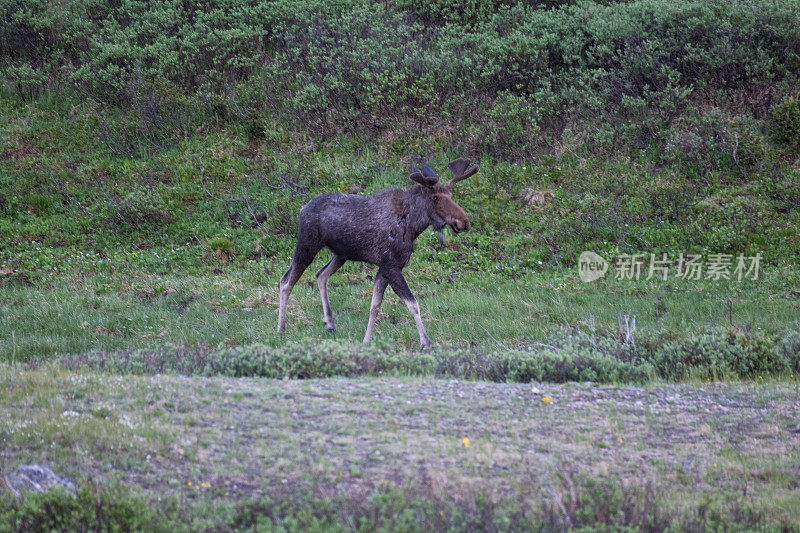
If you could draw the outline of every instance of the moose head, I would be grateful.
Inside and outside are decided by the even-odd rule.
[[[433,205],[431,216],[433,229],[439,232],[446,226],[451,228],[454,234],[470,230],[469,218],[465,212],[452,198],[452,188],[454,184],[471,176],[478,172],[478,166],[465,159],[460,158],[447,164],[454,176],[447,185],[442,185],[435,171],[427,164],[423,165],[421,171],[412,165],[411,179],[420,184],[429,195]]]

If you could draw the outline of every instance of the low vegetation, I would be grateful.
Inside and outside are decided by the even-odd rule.
[[[74,369],[93,368],[117,374],[170,374],[237,377],[256,376],[278,379],[301,379],[337,377],[415,376],[501,382],[551,382],[586,381],[604,383],[639,383],[655,380],[668,381],[777,378],[800,379],[800,332],[781,339],[771,339],[762,335],[740,335],[730,332],[726,335],[701,334],[677,341],[663,338],[643,338],[636,346],[611,338],[578,333],[550,340],[551,344],[537,343],[527,350],[476,350],[440,348],[424,353],[408,353],[386,344],[371,346],[349,345],[334,341],[292,343],[279,347],[257,345],[211,349],[189,349],[177,347],[125,352],[91,352],[59,358],[65,367]]]

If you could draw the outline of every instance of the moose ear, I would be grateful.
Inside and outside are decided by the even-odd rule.
[[[438,178],[432,168],[427,165],[423,165],[422,173],[412,163],[412,171],[410,178],[414,181],[426,187],[432,187],[438,182]]]
[[[473,175],[479,171],[477,164],[470,167],[471,163],[469,159],[460,158],[449,163],[448,165],[454,176],[448,185],[448,187],[452,187],[456,183]]]

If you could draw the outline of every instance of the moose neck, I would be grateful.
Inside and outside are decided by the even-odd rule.
[[[406,217],[406,227],[407,235],[412,242],[432,224],[432,221],[430,213],[433,208],[433,203],[429,196],[423,189],[421,185],[417,185],[406,191],[409,211]]]

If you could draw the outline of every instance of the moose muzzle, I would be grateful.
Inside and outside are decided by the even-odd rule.
[[[456,233],[459,233],[469,231],[471,227],[469,220],[468,219],[463,221],[456,220],[449,224],[450,228]]]

